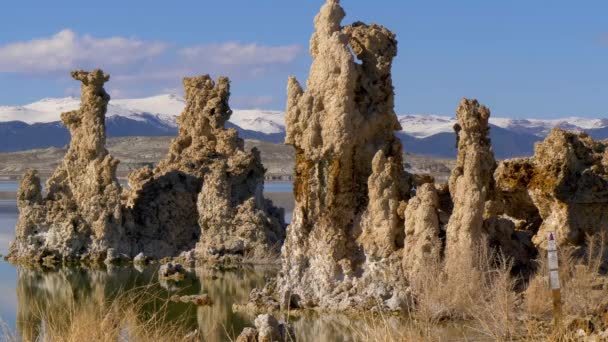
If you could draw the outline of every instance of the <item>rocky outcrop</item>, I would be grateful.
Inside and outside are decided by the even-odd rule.
[[[178,122],[180,126],[179,136],[173,140],[169,154],[155,168],[147,167],[133,172],[129,177],[130,188],[123,195],[115,174],[118,161],[110,156],[105,147],[105,114],[110,97],[102,87],[110,78],[99,69],[92,72],[76,71],[71,75],[82,82],[82,104],[80,109],[62,114],[62,120],[73,136],[69,148],[62,163],[47,182],[47,195],[43,197],[39,177],[34,170],[24,175],[18,195],[20,215],[15,242],[11,248],[11,258],[51,263],[66,259],[92,259],[112,264],[131,259],[138,253],[147,258],[160,258],[194,254],[195,246],[199,257],[218,259],[233,255],[248,260],[277,256],[284,237],[283,213],[263,197],[264,170],[257,149],[247,153],[235,129],[227,129],[223,126],[232,113],[228,105],[229,83],[228,78],[220,78],[216,84],[208,75],[184,79],[187,105]]]
[[[520,226],[533,234],[533,242],[538,247],[545,248],[547,231],[555,231],[558,243],[584,246],[586,235],[597,236],[608,231],[608,158],[606,142],[595,141],[585,133],[568,132],[557,128],[552,130],[545,140],[535,146],[535,153],[533,157],[503,161],[495,172],[496,183],[504,202],[504,208],[520,221]]]
[[[232,256],[252,258],[262,258],[278,251],[284,238],[283,212],[263,197],[264,170],[258,150],[244,151],[244,141],[238,137],[235,129],[226,129],[225,124],[232,113],[228,103],[229,95],[229,79],[222,77],[215,83],[208,75],[184,79],[186,108],[178,120],[180,134],[172,142],[168,155],[153,169],[148,167],[134,172],[129,176],[130,192],[126,201],[132,221],[131,231],[138,249],[153,257],[175,256],[181,252],[196,248],[198,257],[216,259]]]
[[[440,206],[438,194],[434,184],[428,183],[419,187],[416,192],[416,196],[409,201],[404,214],[405,218],[405,241],[403,257],[403,266],[405,271],[412,274],[425,270],[430,265],[437,265],[441,260],[443,252],[443,244],[440,238],[441,232],[441,223],[439,217]]]
[[[237,338],[236,342],[296,342],[296,337],[293,328],[288,324],[284,322],[280,322],[273,316],[269,314],[263,314],[256,317],[254,321],[255,328],[245,328]]]
[[[449,190],[454,203],[453,210],[446,229],[446,269],[457,272],[463,267],[473,267],[475,263],[475,255],[478,249],[478,244],[484,239],[484,217],[487,201],[491,199],[493,188],[493,173],[496,165],[490,142],[488,121],[490,114],[489,109],[479,104],[477,100],[463,99],[457,109],[457,119],[459,123],[455,125],[458,153],[457,162],[449,181]]]
[[[123,239],[124,235],[122,226],[123,220],[120,203],[121,189],[115,174],[118,163],[106,150],[105,115],[110,97],[103,88],[105,82],[109,81],[109,76],[98,69],[91,72],[75,71],[70,75],[81,83],[81,104],[80,109],[60,114],[63,124],[70,130],[71,140],[68,150],[62,162],[46,183],[46,196],[42,196],[40,180],[35,171],[28,171],[21,182],[18,197],[19,216],[15,241],[12,245],[10,256],[14,259],[26,259],[30,261],[55,260],[93,259],[103,261],[108,247],[114,247],[119,253],[128,252],[129,246]]]
[[[397,52],[397,43],[394,34],[382,26],[357,23],[342,28],[341,21],[345,15],[337,0],[328,0],[315,20],[315,32],[312,37],[310,50],[313,60],[305,92],[295,78],[289,78],[286,123],[287,132],[286,143],[295,147],[296,157],[294,192],[296,202],[293,218],[283,250],[283,274],[278,283],[284,305],[303,307],[319,306],[337,309],[354,306],[367,307],[383,303],[398,293],[399,282],[383,276],[400,277],[389,265],[401,264],[401,254],[396,252],[403,246],[403,220],[399,215],[400,203],[408,199],[410,188],[403,170],[401,144],[393,132],[401,129],[393,109],[393,89],[390,72],[392,60]]]

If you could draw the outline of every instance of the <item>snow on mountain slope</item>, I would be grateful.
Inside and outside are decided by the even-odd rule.
[[[244,129],[261,132],[266,134],[279,133],[285,132],[285,114],[279,111],[257,110],[233,110],[233,113],[230,119],[230,122]]]
[[[595,119],[575,117],[545,120],[541,119],[517,119],[494,117],[490,117],[490,124],[518,133],[526,133],[541,137],[545,137],[552,128],[557,127],[569,130],[580,131],[608,127],[608,119]],[[398,115],[398,119],[401,124],[403,132],[412,136],[419,138],[425,138],[436,134],[453,132],[453,126],[457,122],[455,118],[446,116],[415,114],[417,115]]]
[[[456,120],[447,116],[416,114],[414,115],[398,115],[398,119],[402,127],[402,132],[417,138],[425,138],[440,133],[453,132],[453,127],[456,122]]]
[[[60,116],[62,112],[78,109],[80,105],[80,99],[72,97],[64,98],[46,98],[36,102],[20,107],[0,107],[0,122],[13,121],[21,121],[29,124],[38,123],[44,123],[60,121]],[[144,122],[150,119],[145,110],[132,109],[119,103],[113,103],[118,101],[111,102],[108,106],[108,110],[107,117],[111,118],[115,116],[125,117],[137,121]],[[166,115],[149,113],[154,116],[161,118],[174,125],[175,118],[171,118],[167,119]]]
[[[176,128],[176,119],[181,113],[186,103],[182,97],[172,94],[165,94],[146,98],[132,99],[114,99],[109,103],[107,115],[110,121],[114,117],[122,117],[158,127]],[[59,121],[61,112],[77,109],[80,103],[79,98],[67,97],[65,98],[48,98],[23,106],[0,106],[0,122],[13,121],[22,121],[29,124]],[[590,130],[608,127],[608,119],[593,119],[574,117],[550,120],[498,118],[492,117],[489,122],[494,125],[516,133],[523,133],[544,137],[552,127],[558,127],[571,130]],[[279,111],[259,110],[242,110],[234,109],[230,122],[243,129],[266,134],[280,134],[285,132],[285,114]],[[425,138],[442,133],[451,133],[456,122],[454,117],[435,115],[411,114],[413,115],[397,115],[402,127],[402,132],[419,139]]]
[[[182,97],[172,94],[166,94],[146,98],[134,99],[120,99],[111,101],[110,103],[133,112],[144,112],[155,116],[156,118],[170,126],[176,127],[176,120],[183,110],[186,104],[184,99]],[[107,112],[111,115],[110,111],[110,108]]]
[[[568,117],[570,118],[553,119],[549,120],[533,119],[520,119],[498,118],[491,118],[490,122],[495,125],[506,129],[521,133],[529,133],[537,136],[544,137],[552,128],[557,127],[569,130],[574,130],[578,131],[601,128],[608,126],[608,119],[594,119],[575,117]]]

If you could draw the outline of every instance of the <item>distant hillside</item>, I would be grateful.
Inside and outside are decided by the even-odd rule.
[[[124,178],[133,170],[156,163],[164,157],[168,151],[172,137],[132,137],[110,138],[107,143],[109,152],[120,161],[118,168],[118,176]],[[49,148],[7,153],[0,153],[0,177],[19,178],[27,168],[32,168],[39,170],[43,177],[50,175],[60,162],[67,150],[61,148],[53,147]],[[262,162],[267,170],[266,176],[270,179],[278,179],[285,180],[292,176],[294,168],[294,154],[293,148],[282,143],[272,143],[255,140],[245,140],[245,149],[249,150],[255,147],[261,152]],[[454,159],[442,159],[409,154],[405,156],[406,168],[412,172],[421,173],[429,173],[441,180],[446,180],[454,163]]]
[[[0,106],[0,152],[22,151],[36,148],[63,147],[69,143],[69,134],[59,121],[60,113],[78,108],[80,99],[69,97],[60,99],[49,98],[27,105],[19,107]],[[108,106],[107,121],[107,129],[108,137],[154,136],[173,136],[177,134],[176,119],[185,105],[184,99],[178,96],[169,94],[139,99],[124,99],[112,100]],[[596,139],[608,139],[608,119],[591,119],[575,117],[549,120],[497,118],[493,116],[490,120],[491,126],[491,137],[496,157],[500,159],[532,155],[534,143],[540,141],[554,127],[587,132]],[[434,115],[397,115],[403,129],[398,134],[404,145],[405,150],[409,153],[454,159],[456,153],[453,127],[456,121],[453,117]],[[285,114],[279,111],[259,110],[234,110],[227,127],[236,128],[242,138],[272,143],[283,143],[285,135]]]
[[[542,140],[542,138],[531,134],[513,132],[493,125],[491,125],[490,135],[494,152],[497,159],[505,159],[532,155],[535,143]],[[404,146],[405,152],[431,156],[449,158],[455,158],[457,154],[455,133],[439,133],[423,138],[416,138],[400,132],[398,135]]]

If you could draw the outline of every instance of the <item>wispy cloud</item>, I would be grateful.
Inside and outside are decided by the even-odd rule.
[[[252,43],[229,42],[176,47],[172,43],[157,41],[147,41],[119,36],[109,37],[95,37],[87,34],[81,35],[66,28],[52,36],[0,45],[0,72],[11,73],[53,73],[80,68],[102,67],[112,73],[112,80],[128,82],[137,81],[151,81],[178,80],[182,77],[196,73],[225,74],[231,73],[250,78],[258,77],[293,62],[303,50],[299,45],[269,46]]]
[[[0,73],[18,73],[37,78],[50,78],[65,81],[65,93],[69,95],[77,95],[80,90],[67,83],[69,77],[67,71],[79,68],[88,69],[99,67],[111,75],[111,82],[108,88],[114,98],[150,95],[172,89],[181,89],[181,81],[183,77],[201,74],[222,75],[228,76],[235,82],[258,80],[268,76],[288,74],[293,70],[294,63],[305,51],[300,45],[284,45],[274,46],[248,42],[224,42],[178,46],[173,42],[143,40],[138,38],[121,36],[105,37],[98,37],[87,34],[80,34],[68,28],[50,36],[0,45]],[[237,106],[260,107],[271,104],[277,98],[263,95],[234,97]]]
[[[99,38],[88,35],[80,35],[71,30],[65,29],[49,37],[20,42],[10,43],[0,47],[0,72],[50,72],[70,70],[76,68],[86,68],[102,64],[106,66],[123,66],[141,62],[158,56],[168,49],[169,44],[158,42],[147,42],[132,38],[119,37]]]

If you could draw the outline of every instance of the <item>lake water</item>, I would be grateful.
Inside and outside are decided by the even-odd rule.
[[[0,264],[0,319],[26,340],[34,340],[44,323],[40,320],[40,316],[51,315],[59,320],[66,314],[65,307],[109,300],[118,293],[144,285],[149,285],[147,291],[155,292],[154,301],[166,302],[166,298],[174,294],[188,294],[207,293],[213,298],[214,305],[210,307],[197,308],[190,304],[170,302],[166,308],[168,319],[179,319],[180,324],[186,329],[205,331],[208,341],[227,340],[227,336],[235,337],[245,326],[251,326],[251,317],[245,314],[232,313],[232,303],[245,303],[252,288],[264,285],[266,278],[276,274],[276,269],[248,268],[223,272],[206,268],[197,268],[192,270],[193,280],[186,285],[175,287],[163,287],[156,280],[156,267],[152,266],[142,270],[130,267],[99,270],[89,270],[80,268],[37,271],[15,266],[2,260]],[[18,215],[16,199],[0,199],[0,254],[6,255],[10,244],[14,237],[14,231]],[[264,192],[283,193],[292,192],[292,183],[266,183]],[[0,192],[13,193],[17,191],[18,182],[0,182]],[[288,222],[292,213],[286,213]],[[34,309],[43,311],[34,313]]]
[[[233,312],[232,304],[245,304],[252,288],[263,286],[269,278],[276,276],[278,269],[271,267],[242,267],[237,269],[225,270],[205,266],[201,266],[190,269],[191,277],[189,281],[179,284],[163,284],[157,280],[157,264],[140,269],[129,266],[95,269],[73,268],[45,269],[36,270],[15,266],[0,259],[0,322],[27,341],[35,341],[48,324],[48,318],[61,326],[69,326],[69,312],[79,310],[102,310],[112,301],[118,301],[125,292],[141,294],[145,302],[133,310],[134,320],[144,320],[154,315],[162,317],[162,324],[177,324],[186,331],[201,331],[205,341],[232,341],[244,327],[252,326],[253,314]],[[373,340],[374,336],[364,335],[369,323],[369,317],[355,320],[349,316],[338,314],[326,314],[319,316],[311,315],[293,316],[288,318],[294,326],[299,341],[338,341]],[[0,200],[0,254],[6,254],[13,236],[18,213],[15,200]],[[213,305],[206,307],[197,307],[191,304],[173,302],[166,299],[176,294],[180,295],[197,294],[207,294],[213,299]],[[292,183],[266,183],[265,192],[281,193],[292,192]],[[390,330],[403,331],[405,319],[394,317],[384,317],[382,321],[390,326]],[[17,182],[0,182],[0,189],[5,192],[14,192],[17,188]],[[448,327],[450,336],[458,336],[460,331]],[[0,326],[0,342],[2,339],[2,326]],[[287,213],[288,221],[292,213]]]
[[[0,181],[0,192],[16,192],[18,188],[18,182],[10,181]]]
[[[289,182],[269,182],[264,184],[264,192],[293,192],[293,183]],[[17,192],[19,183],[15,181],[0,181],[0,192]],[[126,184],[121,183],[124,187]]]

